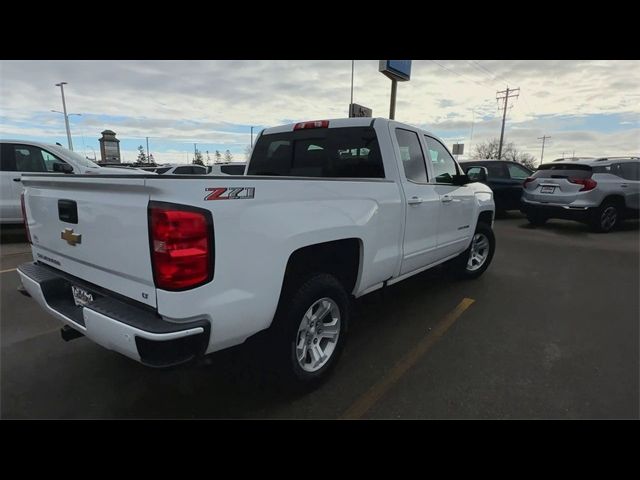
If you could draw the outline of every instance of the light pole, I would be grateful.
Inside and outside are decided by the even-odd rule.
[[[63,112],[55,110],[50,110],[51,112],[58,113],[63,115],[65,119],[65,123],[68,140],[68,145],[70,150],[73,151],[73,147],[70,129],[69,117],[73,115],[79,116],[83,115],[79,113],[71,113],[67,114],[66,111],[66,106]],[[64,93],[63,95],[63,107],[64,105]]]
[[[253,132],[254,126],[252,126],[250,127],[251,131],[251,148],[253,148]]]
[[[73,151],[73,147],[68,118],[64,93],[64,86],[68,82],[61,82],[54,85],[61,87],[61,92],[65,121],[66,131],[68,139],[68,145],[70,150]]]

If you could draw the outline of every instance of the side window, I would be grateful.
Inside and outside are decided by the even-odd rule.
[[[503,163],[499,162],[492,162],[488,163],[486,167],[488,172],[488,177],[492,179],[509,179],[509,172]]]
[[[618,164],[620,173],[619,174],[623,178],[629,180],[640,181],[640,162],[626,162],[624,163]]]
[[[417,133],[403,129],[396,129],[396,136],[399,146],[403,166],[406,178],[411,181],[419,183],[426,183],[428,180],[424,156]]]
[[[207,171],[206,167],[194,166],[190,168],[192,168],[192,173],[195,174],[199,175],[203,175],[207,173]]]
[[[45,172],[47,171],[45,163],[39,148],[27,145],[13,145],[11,150],[13,150],[13,155],[15,159],[15,170],[21,172]]]
[[[54,172],[54,167],[53,167],[55,163],[67,163],[50,153],[44,150],[40,149],[40,153],[42,157],[45,164],[46,170],[49,172]]]
[[[456,164],[454,160],[444,146],[438,141],[431,137],[425,136],[425,138],[428,148],[428,155],[430,158],[434,170],[435,180],[438,183],[452,183],[453,178],[458,172]]]
[[[513,179],[523,180],[529,177],[530,175],[529,171],[524,168],[512,163],[508,163],[507,166],[510,176]]]
[[[0,171],[15,171],[15,155],[13,151],[13,145],[9,144],[2,144],[0,152]]]

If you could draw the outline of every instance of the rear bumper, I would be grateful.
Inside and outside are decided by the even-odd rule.
[[[163,367],[173,366],[190,361],[204,353],[209,342],[210,324],[207,320],[199,320],[186,323],[175,323],[164,320],[152,309],[142,304],[136,304],[53,268],[36,263],[27,263],[18,267],[17,271],[24,287],[34,300],[38,302],[43,309],[59,320],[107,349],[113,350],[148,366]],[[86,306],[76,306],[71,291],[72,284],[91,292],[95,300]]]
[[[572,207],[568,206],[544,204],[522,200],[520,207],[520,211],[525,214],[532,213],[544,216],[548,218],[557,218],[581,221],[588,221],[592,208],[588,207]]]

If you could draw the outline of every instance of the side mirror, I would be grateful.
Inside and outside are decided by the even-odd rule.
[[[459,175],[454,175],[452,178],[452,184],[456,186],[462,186],[467,184],[471,182],[469,178],[466,174],[463,174]]]
[[[73,173],[73,168],[69,165],[65,163],[57,162],[53,164],[53,171],[55,172],[69,174]]]
[[[471,182],[477,182],[486,183],[488,176],[488,170],[484,167],[472,167],[467,170],[467,174]]]

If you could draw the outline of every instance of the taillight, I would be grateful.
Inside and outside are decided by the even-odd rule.
[[[32,244],[28,222],[26,212],[25,201],[24,196],[24,192],[22,192],[21,195],[21,207],[24,225],[26,233],[27,238],[29,243]]]
[[[294,126],[294,130],[306,129],[321,128],[328,128],[329,124],[329,120],[321,120],[319,121],[314,121],[302,122],[298,123]]]
[[[192,288],[203,284],[213,279],[213,228],[211,215],[208,211],[194,208],[171,204],[151,202],[149,206],[149,231],[154,281],[157,288],[174,291]]]
[[[579,184],[583,186],[582,187],[579,191],[587,191],[592,190],[597,186],[597,182],[592,179],[588,178],[568,178],[568,181],[575,184]]]
[[[523,183],[523,188],[526,188],[528,184],[534,181],[536,179],[532,177],[529,177],[525,179]]]

